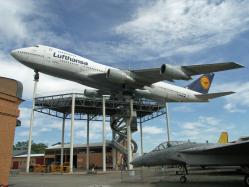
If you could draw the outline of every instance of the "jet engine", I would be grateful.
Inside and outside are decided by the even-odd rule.
[[[126,73],[120,70],[116,69],[110,69],[112,68],[108,69],[106,74],[106,78],[111,81],[117,83],[122,84],[129,83],[127,84],[131,83],[133,83],[136,81],[133,78]]]
[[[84,95],[87,97],[94,98],[92,97],[97,97],[101,96],[99,92],[97,91],[99,90],[89,89],[85,89],[84,91]]]
[[[170,79],[172,79],[181,80],[179,79],[188,80],[192,78],[184,72],[180,66],[174,66],[167,64],[163,64],[160,69],[160,74],[163,75],[167,76]]]

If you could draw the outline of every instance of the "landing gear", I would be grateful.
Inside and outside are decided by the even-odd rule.
[[[186,175],[188,175],[188,171],[186,165],[179,165],[179,171],[176,172],[177,175],[181,175],[179,181],[180,179],[180,183],[186,183],[187,182],[187,178]]]
[[[244,186],[249,187],[249,166],[247,165],[245,166],[241,166],[242,171],[245,175],[244,180]]]
[[[249,175],[247,173],[244,178],[244,185],[247,187],[249,187]]]
[[[187,180],[186,175],[185,177],[184,175],[180,177],[180,183],[182,183],[182,184],[187,182]]]
[[[35,72],[34,79],[34,81],[38,81],[39,79],[39,73],[36,69],[34,72]]]

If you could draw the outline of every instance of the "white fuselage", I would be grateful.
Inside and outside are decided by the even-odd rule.
[[[117,90],[122,90],[122,86],[109,81],[105,76],[109,68],[110,69],[117,69],[112,67],[101,64],[95,62],[69,52],[46,46],[40,45],[38,46],[30,47],[13,50],[11,53],[11,55],[23,64],[33,69],[46,74],[57,77],[77,82],[84,85],[100,90],[110,93],[117,93]],[[142,88],[134,88],[137,95],[143,97],[156,100],[171,102],[205,102],[208,100],[202,100],[196,97],[199,93],[188,89],[163,82],[158,82]]]

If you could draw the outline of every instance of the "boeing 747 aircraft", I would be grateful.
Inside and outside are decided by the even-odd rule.
[[[159,68],[132,70],[123,70],[100,64],[77,55],[66,51],[51,47],[42,45],[35,46],[13,50],[11,54],[14,58],[23,64],[33,69],[37,72],[41,72],[53,76],[77,82],[84,85],[94,88],[95,89],[86,89],[84,92],[87,97],[98,97],[102,95],[110,95],[114,97],[118,97],[121,95],[133,95],[163,102],[206,102],[211,99],[231,94],[235,92],[230,92],[208,93],[213,77],[213,72],[221,71],[239,68],[243,67],[243,66],[233,62],[220,63],[214,64],[191,65],[185,66],[173,66],[169,64],[164,64]],[[195,75],[199,75],[201,74],[207,74],[202,76],[196,81],[185,88],[173,85],[162,81],[189,80]]]

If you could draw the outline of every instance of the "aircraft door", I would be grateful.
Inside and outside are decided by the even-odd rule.
[[[44,49],[44,63],[47,65],[51,65],[51,58],[52,48],[47,48],[49,49]]]
[[[88,66],[84,64],[80,64],[79,67],[80,65],[79,70],[80,68],[80,74],[85,77],[87,77],[89,73],[89,71]]]
[[[30,57],[29,55],[30,61],[35,62],[39,64],[42,64],[44,60],[44,53],[43,49],[42,49],[38,47],[34,47],[33,49],[32,47],[31,53]]]

